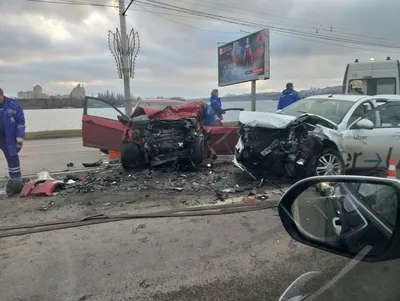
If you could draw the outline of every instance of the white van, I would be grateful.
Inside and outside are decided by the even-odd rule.
[[[348,94],[352,92],[351,83],[354,80],[361,80],[363,84],[362,90],[365,95],[370,95],[370,96],[382,94],[400,94],[400,64],[398,60],[391,60],[389,56],[385,61],[376,61],[372,60],[367,62],[359,62],[358,58],[354,62],[347,65],[344,77],[342,94]]]

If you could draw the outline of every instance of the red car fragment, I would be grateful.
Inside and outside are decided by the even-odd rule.
[[[48,196],[52,196],[52,195],[56,188],[63,184],[59,181],[53,180],[34,180],[36,181],[31,181],[25,184],[20,194],[20,197],[25,197],[29,195],[29,194],[36,195],[40,195],[42,194]]]

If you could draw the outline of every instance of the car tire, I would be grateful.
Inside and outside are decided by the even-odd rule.
[[[128,169],[138,167],[142,165],[143,165],[144,159],[143,153],[141,150],[139,145],[133,142],[128,141],[124,141],[122,142],[121,151],[121,164],[124,169]]]
[[[204,136],[200,135],[197,136],[196,135],[192,146],[190,149],[190,158],[193,163],[197,166],[201,165],[203,163],[204,157],[205,151],[204,153],[205,145]]]
[[[298,172],[297,168],[295,164],[295,162],[286,162],[284,167],[285,169],[285,175],[288,177],[293,179],[298,177]]]
[[[307,172],[308,176],[332,175],[345,175],[345,164],[343,159],[341,155],[337,150],[331,148],[322,151],[316,155],[314,160],[310,159],[307,164]],[[320,167],[324,167],[325,164],[326,169],[325,174]],[[336,172],[332,174],[332,170]],[[325,161],[329,163],[324,164]],[[328,162],[334,162],[333,163]]]

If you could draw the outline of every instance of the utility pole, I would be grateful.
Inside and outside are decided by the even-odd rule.
[[[134,0],[130,2],[125,10],[125,5],[124,0],[119,0],[120,29],[116,28],[114,34],[110,29],[108,33],[108,44],[111,52],[115,60],[117,69],[118,77],[124,81],[124,96],[125,112],[126,116],[130,117],[132,113],[132,103],[130,87],[130,78],[134,79],[135,73],[135,65],[136,59],[140,50],[140,40],[138,32],[135,32],[133,28],[130,30],[129,35],[127,34],[126,21],[126,16],[125,14]]]
[[[125,11],[126,13],[125,4],[125,0],[119,0],[119,12],[120,24],[121,42],[122,54],[121,52],[122,58],[122,73],[124,84],[124,90],[125,102],[124,100],[125,108],[125,113],[129,118],[132,113],[132,105],[130,85],[130,75],[129,60],[128,43],[128,39],[126,22],[126,18]]]

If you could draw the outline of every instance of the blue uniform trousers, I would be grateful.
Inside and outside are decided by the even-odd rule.
[[[5,137],[3,136],[4,137],[0,137],[0,149],[2,150],[7,161],[9,174],[9,177],[13,179],[20,179],[21,177],[21,171],[20,166],[19,155],[17,154],[14,156],[10,156],[5,142]]]

